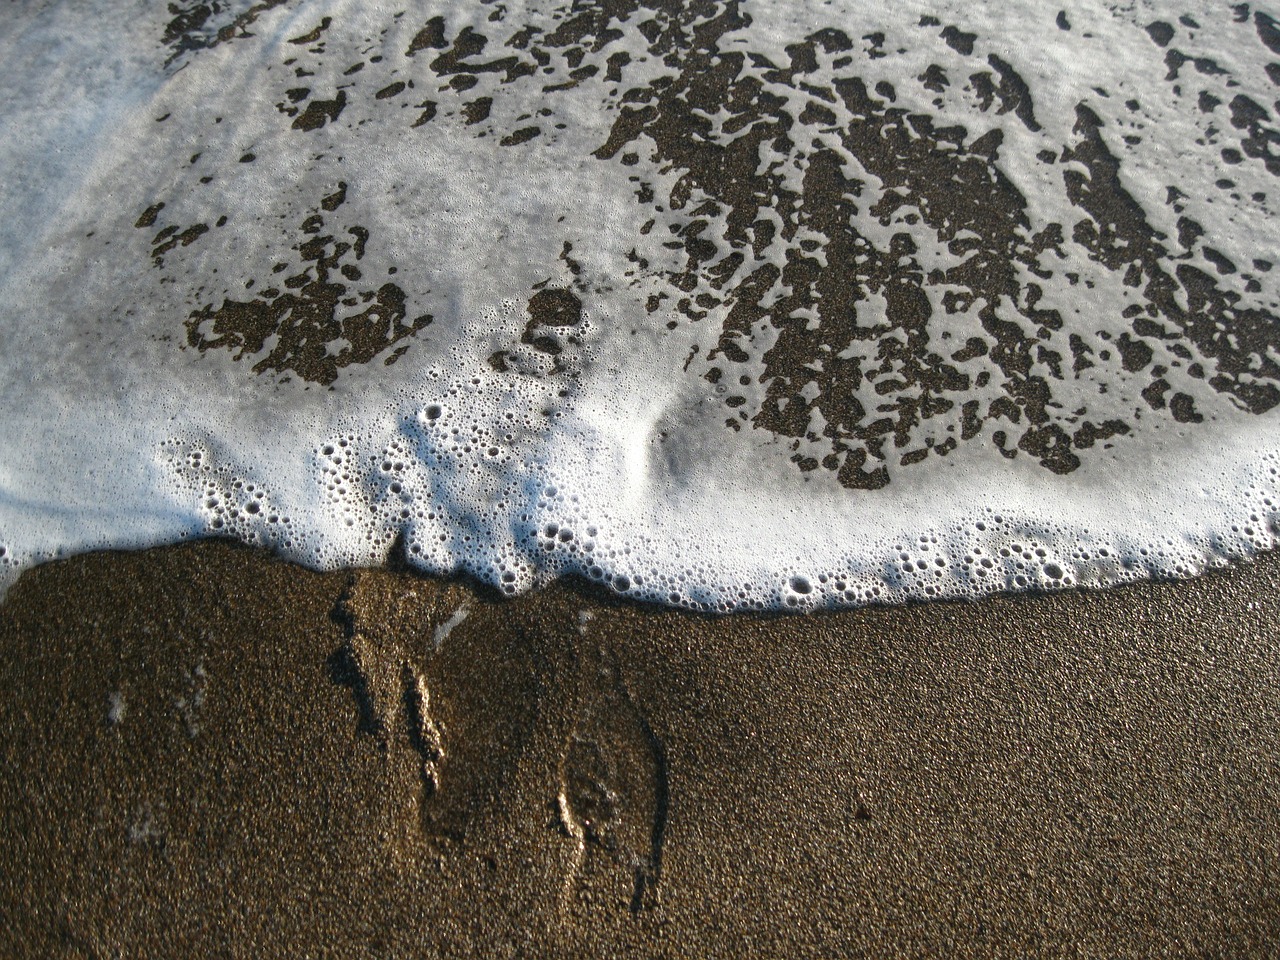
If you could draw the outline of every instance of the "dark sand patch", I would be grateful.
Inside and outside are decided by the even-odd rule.
[[[1280,933],[1280,556],[1187,583],[804,617],[708,618],[611,602],[565,584],[510,602],[398,572],[317,574],[223,543],[130,553],[95,554],[28,572],[0,608],[0,954],[9,957],[98,956],[861,956],[1271,956]]]

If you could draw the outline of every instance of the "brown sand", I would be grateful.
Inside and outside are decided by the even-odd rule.
[[[1280,948],[1280,555],[1189,583],[812,616],[708,618],[611,602],[591,590],[561,584],[513,602],[397,572],[313,574],[243,547],[204,545],[74,558],[28,572],[0,608],[0,918],[0,957],[355,956],[1274,956]],[[434,649],[435,632],[465,603],[468,613]]]

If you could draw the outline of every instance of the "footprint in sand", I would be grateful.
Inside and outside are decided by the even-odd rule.
[[[633,913],[656,905],[669,796],[666,758],[663,744],[629,694],[613,657],[603,649],[585,650],[580,716],[565,744],[559,772],[558,811],[559,827],[577,846],[565,884],[564,897],[571,898],[588,886],[619,887]]]
[[[338,601],[333,617],[344,626],[345,642],[328,660],[330,679],[337,684],[350,688],[356,700],[358,713],[357,731],[374,737],[383,753],[401,753],[405,744],[415,753],[423,801],[429,800],[439,791],[444,748],[441,730],[432,717],[429,691],[424,677],[409,649],[394,636],[394,631],[362,628],[361,618],[354,612],[360,605],[359,581],[355,581]]]

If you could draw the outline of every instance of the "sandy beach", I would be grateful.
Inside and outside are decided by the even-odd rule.
[[[1275,177],[1280,176],[1280,20],[1247,4],[915,4],[630,0],[472,4],[173,0],[165,4],[7,4],[0,33],[0,585],[25,570],[0,603],[0,958],[334,957],[1280,957],[1280,553],[1280,452],[1280,272],[1275,272]],[[1256,558],[1191,580],[1118,584]],[[431,579],[414,570],[469,570],[486,582]]]
[[[29,571],[0,605],[0,727],[4,768],[0,780],[0,954],[11,957],[188,956],[1272,956],[1280,931],[1280,645],[1280,556],[1181,583],[813,615],[708,617],[620,602],[563,581],[515,600],[394,570],[315,574],[245,547],[207,542],[135,553],[93,553]]]

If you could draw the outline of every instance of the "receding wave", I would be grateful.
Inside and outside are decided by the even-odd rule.
[[[1189,575],[1275,544],[1280,390],[1280,318],[1271,191],[1280,172],[1280,23],[1261,7],[1204,5],[1173,20],[1151,3],[1113,9],[1028,2],[1000,10],[725,0],[411,5],[401,12],[352,2],[173,2],[163,11],[110,2],[6,10],[0,71],[10,97],[0,114],[0,168],[11,171],[0,201],[0,566],[8,580],[30,564],[69,551],[227,534],[319,567],[380,563],[393,550],[428,572],[468,572],[513,593],[560,573],[582,574],[635,597],[710,609],[827,606]]]

